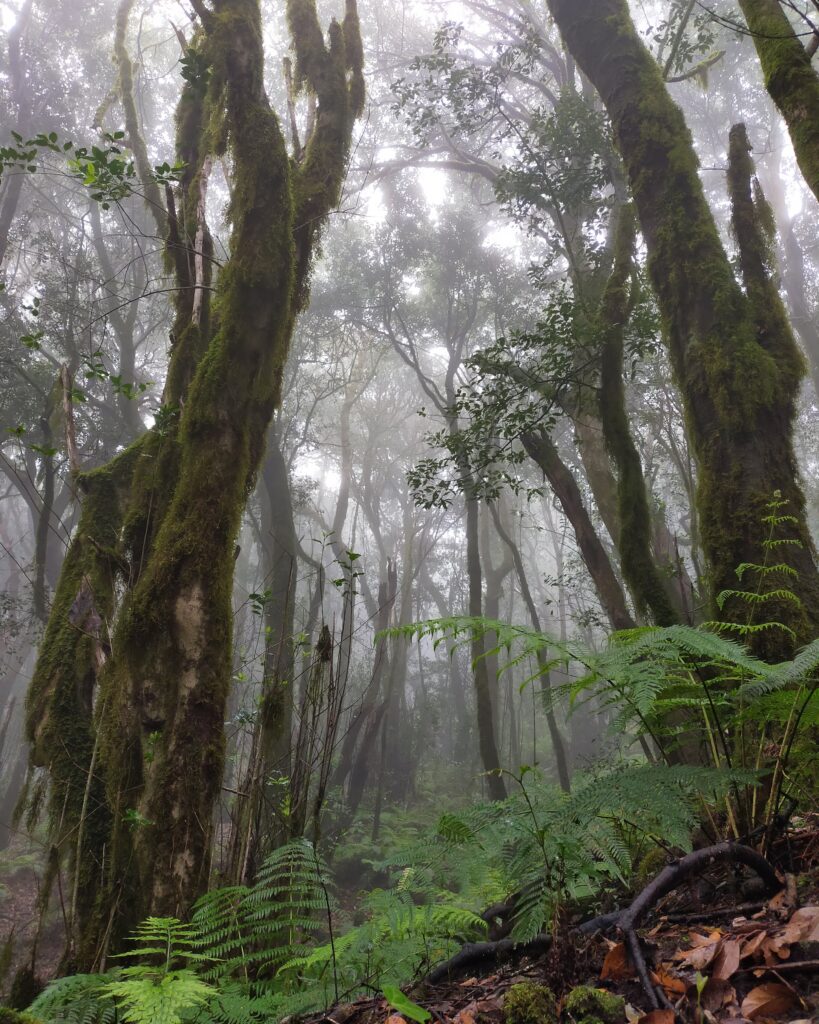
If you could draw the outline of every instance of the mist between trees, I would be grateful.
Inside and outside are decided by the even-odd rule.
[[[812,807],[819,586],[816,557],[817,481],[819,84],[815,3],[571,0],[397,4],[389,0],[2,1],[0,165],[0,839],[1,989],[23,1011],[55,975],[116,975],[130,935],[199,950],[220,899],[270,901],[272,961],[244,969],[245,1016],[183,1016],[237,991],[237,961],[217,976],[191,968],[174,1019],[274,1019],[368,985],[400,984],[445,955],[488,904],[538,880],[515,934],[533,935],[592,879],[627,878],[656,833],[683,850],[702,819],[716,838],[756,836],[764,847],[788,800]],[[557,836],[619,818],[622,829],[567,865],[566,845],[508,860],[492,814],[531,813]],[[411,945],[380,971],[325,955],[326,943],[388,942],[373,890],[415,912],[434,895],[451,914],[393,927]],[[463,870],[438,875],[418,851],[441,843],[448,854],[484,827],[497,830]],[[643,798],[648,819],[637,828],[625,813]],[[109,989],[110,1012],[131,996]],[[145,919],[166,920],[158,940]]]

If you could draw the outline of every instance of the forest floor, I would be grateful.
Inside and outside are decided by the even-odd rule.
[[[784,887],[771,898],[764,899],[756,880],[732,863],[717,863],[691,876],[652,905],[636,932],[654,993],[650,998],[628,951],[628,936],[614,928],[608,933],[583,934],[568,926],[550,942],[547,936],[528,950],[509,951],[510,942],[495,943],[499,956],[471,956],[478,946],[467,947],[449,963],[450,970],[438,968],[432,976],[445,979],[434,985],[425,980],[406,992],[416,1005],[392,1005],[382,997],[362,998],[305,1019],[307,1024],[411,1024],[412,1018],[435,1024],[619,1024],[588,1012],[572,1014],[570,992],[579,985],[621,996],[616,1016],[625,1024],[674,1024],[674,1020],[708,1024],[757,1024],[819,1021],[819,817],[805,819],[775,844],[771,858]],[[547,986],[556,997],[556,1014],[535,1012],[529,1021],[510,1011],[509,989],[524,982]]]

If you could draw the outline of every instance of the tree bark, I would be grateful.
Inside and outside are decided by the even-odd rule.
[[[601,301],[601,359],[600,410],[605,443],[617,468],[617,497],[620,528],[619,549],[622,572],[639,612],[649,611],[657,625],[666,626],[676,623],[678,619],[669,599],[651,550],[651,518],[642,464],[631,433],[626,407],[623,370],[624,334],[629,317],[630,281],[633,271],[633,253],[636,240],[636,228],[633,210],[630,206],[620,206],[616,212],[617,220],[614,264]]]
[[[88,709],[72,713],[82,733],[65,756],[88,778],[105,780],[105,798],[94,820],[95,844],[76,868],[93,873],[92,883],[80,887],[87,910],[79,968],[93,967],[110,939],[117,945],[126,929],[145,914],[185,916],[208,881],[213,810],[222,784],[225,708],[231,677],[232,583],[236,542],[242,511],[262,460],[269,421],[279,401],[283,370],[297,314],[306,302],[310,265],[322,226],[339,199],[354,121],[363,110],[362,50],[354,0],[347,0],[343,23],[332,22],[327,44],[312,0],[287,0],[287,15],[298,63],[296,79],[317,97],[316,123],[298,164],[292,160],[265,91],[261,16],[259,0],[221,0],[213,7],[196,4],[203,26],[196,39],[210,71],[209,78],[186,80],[177,120],[181,155],[188,156],[178,197],[183,200],[180,224],[175,196],[169,189],[169,247],[179,286],[171,359],[163,399],[163,418],[110,466],[84,476],[87,485],[119,498],[120,477],[113,478],[113,468],[139,464],[123,504],[92,517],[93,502],[86,496],[81,525],[62,574],[29,699],[29,726],[37,760],[56,773],[54,752],[67,744],[57,730],[60,699],[82,700]],[[94,734],[90,717],[91,693],[77,685],[72,603],[88,570],[122,576],[127,589],[118,615],[112,654],[101,679]],[[194,250],[206,239],[201,200],[212,144],[223,150],[229,141],[233,167],[230,253],[220,275],[219,329],[212,335],[207,305],[206,266]],[[73,803],[61,826],[70,830],[82,819],[71,774]],[[116,592],[112,578],[91,589],[93,603]],[[95,896],[104,903],[99,914],[89,913]]]
[[[581,555],[590,575],[600,602],[614,630],[632,629],[635,624],[627,606],[625,595],[607,554],[596,532],[583,503],[582,496],[571,472],[561,459],[555,444],[544,430],[536,434],[524,434],[521,439],[526,451],[541,469],[558,499],[565,515],[572,525]]]
[[[786,324],[759,323],[753,305],[735,279],[699,180],[697,159],[681,112],[671,99],[656,63],[637,35],[624,0],[549,0],[549,7],[571,52],[600,94],[611,118],[618,147],[624,161],[649,254],[649,268],[661,310],[676,381],[681,391],[699,471],[698,500],[703,547],[708,563],[712,596],[737,586],[736,567],[746,562],[764,563],[765,506],[779,490],[794,518],[789,558],[798,575],[792,584],[803,605],[785,612],[785,623],[794,630],[797,644],[807,642],[819,628],[819,583],[792,442],[792,428],[803,362]],[[778,659],[789,655],[776,631],[765,630],[752,639],[758,654]],[[725,608],[722,616],[744,622],[747,606]]]
[[[738,0],[753,39],[762,69],[766,88],[787,125],[798,164],[809,187],[819,201],[819,74],[812,63],[812,57],[796,33],[779,0]]]

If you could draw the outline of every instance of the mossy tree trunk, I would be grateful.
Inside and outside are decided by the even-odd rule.
[[[624,333],[629,317],[636,227],[633,208],[622,205],[616,212],[614,264],[602,298],[600,324],[601,346],[600,412],[605,443],[617,468],[617,503],[620,534],[617,542],[623,574],[640,613],[650,612],[655,623],[662,627],[679,622],[651,550],[652,524],[647,491],[640,457],[631,434],[626,405],[623,377]]]
[[[628,607],[623,589],[584,505],[582,495],[573,474],[561,458],[556,445],[546,429],[521,436],[521,441],[528,454],[540,468],[556,496],[566,517],[572,526],[581,556],[591,578],[603,609],[613,629],[617,630],[632,629],[635,624]]]
[[[778,489],[794,518],[790,559],[798,574],[793,586],[803,606],[782,609],[783,621],[794,630],[797,642],[805,642],[819,629],[819,581],[792,444],[792,424],[804,364],[786,323],[778,317],[761,324],[754,304],[736,280],[702,190],[695,152],[682,113],[670,98],[656,63],[637,35],[624,0],[549,0],[549,7],[573,56],[600,93],[611,119],[649,252],[649,268],[662,314],[676,380],[684,399],[687,424],[699,470],[698,499],[703,548],[709,566],[712,595],[738,585],[735,569],[743,562],[764,563],[765,504]],[[781,631],[761,631],[754,640],[759,654],[776,659],[792,653]],[[738,601],[723,608],[724,618],[744,623],[748,607]]]
[[[751,34],[760,60],[766,88],[787,125],[798,164],[808,185],[819,201],[819,74],[812,63],[812,55],[795,31],[779,0],[738,0]]]
[[[362,52],[354,0],[347,0],[343,23],[331,22],[326,43],[313,0],[287,0],[287,16],[296,53],[298,82],[315,96],[317,109],[312,135],[292,159],[265,92],[260,0],[216,0],[195,5],[201,24],[192,44],[207,71],[187,80],[178,111],[178,150],[187,167],[175,196],[168,191],[168,253],[179,287],[162,413],[156,425],[110,466],[79,478],[87,491],[81,524],[66,560],[29,699],[29,729],[38,763],[50,766],[58,805],[60,785],[72,801],[62,828],[83,823],[88,807],[81,807],[85,778],[94,779],[94,841],[77,861],[86,909],[76,961],[81,968],[98,962],[107,942],[145,913],[184,916],[207,883],[213,811],[222,781],[225,709],[231,673],[231,586],[240,516],[262,460],[269,421],[280,397],[282,375],[296,316],[306,301],[309,271],[319,232],[339,197],[354,121],[363,109]],[[204,198],[211,158],[226,153],[233,165],[230,255],[220,274],[216,316],[209,310],[211,245],[204,218]],[[99,641],[77,626],[75,605],[87,578],[90,604],[104,624],[112,621],[116,575],[127,584],[92,718],[95,678],[87,679],[88,647]],[[69,751],[61,729],[69,723],[81,731]]]

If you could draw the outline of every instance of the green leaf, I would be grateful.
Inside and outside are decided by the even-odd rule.
[[[383,985],[382,994],[391,1006],[403,1016],[422,1024],[431,1018],[431,1013],[408,998],[397,986],[389,985]]]

